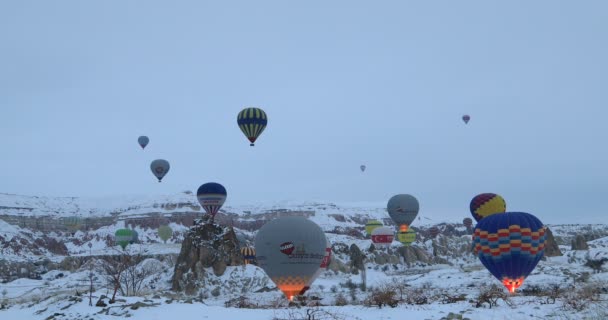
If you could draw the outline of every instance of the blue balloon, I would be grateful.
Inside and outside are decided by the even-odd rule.
[[[225,202],[227,195],[227,191],[222,185],[218,183],[210,182],[211,183],[206,183],[200,186],[197,191],[197,198],[202,207],[213,219],[216,214]]]
[[[536,217],[528,213],[520,212],[508,212],[487,216],[479,221],[475,228],[473,239],[474,252],[485,267],[512,293],[523,284],[524,279],[531,273],[544,254],[545,238],[545,228],[542,222]]]

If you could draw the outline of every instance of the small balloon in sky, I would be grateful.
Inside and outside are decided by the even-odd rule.
[[[262,109],[258,108],[245,108],[238,114],[237,119],[237,123],[239,127],[244,134],[251,143],[250,146],[254,146],[254,143],[264,130],[266,128],[268,120],[266,113]]]
[[[160,183],[162,179],[168,172],[170,168],[170,166],[169,162],[163,159],[158,159],[151,162],[150,168],[152,172],[157,178]]]
[[[146,136],[140,136],[138,139],[138,143],[141,147],[143,150],[147,146],[149,142],[149,138]]]

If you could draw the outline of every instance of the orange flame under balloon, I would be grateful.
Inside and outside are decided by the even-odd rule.
[[[302,290],[304,287],[304,285],[289,285],[283,284],[278,286],[279,288],[289,300],[289,301],[293,301],[294,296],[299,295]]]
[[[504,286],[508,289],[510,293],[514,293],[515,291],[515,289],[517,289],[523,284],[524,278],[522,277],[516,279],[504,278],[503,278],[502,282]]]
[[[404,224],[402,224],[401,226],[400,224],[399,231],[402,232],[406,232],[408,229],[408,225]]]

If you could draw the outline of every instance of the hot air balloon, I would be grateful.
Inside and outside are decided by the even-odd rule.
[[[416,237],[416,235],[415,231],[411,230],[403,231],[399,231],[397,234],[397,240],[405,246],[408,246],[415,241]]]
[[[202,207],[211,217],[211,222],[217,213],[224,203],[227,197],[227,191],[221,184],[213,182],[209,182],[211,183],[206,183],[200,186],[197,191],[197,198]]]
[[[386,248],[390,246],[394,239],[394,232],[392,228],[388,227],[379,227],[375,229],[374,229],[372,233],[371,239],[374,245],[375,246],[379,248]]]
[[[149,142],[149,138],[146,136],[140,136],[138,139],[138,143],[141,147],[143,150],[147,146]]]
[[[439,235],[440,231],[438,227],[434,226],[429,229],[429,232],[432,238],[434,238]]]
[[[256,264],[256,259],[255,248],[251,247],[244,247],[240,250],[244,260],[245,264]]]
[[[158,234],[161,240],[163,240],[165,244],[169,238],[171,238],[173,231],[170,226],[166,225],[161,225],[158,229]]]
[[[387,210],[390,216],[396,225],[400,226],[400,230],[406,231],[411,224],[414,220],[418,213],[419,209],[419,204],[416,198],[411,195],[407,194],[400,194],[396,195],[389,199],[387,206]],[[403,224],[406,227],[402,227]]]
[[[250,146],[254,146],[255,141],[264,130],[267,125],[267,121],[268,121],[266,113],[262,109],[256,108],[245,108],[238,114],[237,119],[237,124],[241,130],[249,140],[251,142]]]
[[[123,250],[124,250],[129,243],[133,240],[133,230],[127,229],[120,229],[115,232],[115,243],[121,246]]]
[[[327,244],[327,240],[321,228],[313,222],[303,217],[280,217],[266,223],[258,232],[255,239],[255,247],[258,265],[265,271],[268,276],[290,301],[305,288],[304,287],[311,284],[310,280],[319,268],[325,256]]]
[[[169,162],[163,159],[159,159],[152,161],[152,162],[150,166],[152,172],[157,178],[160,183],[163,178],[168,172],[170,168],[170,166]]]
[[[383,225],[380,221],[376,220],[368,220],[368,221],[365,226],[365,229],[367,236],[371,236],[373,230],[379,227],[382,227]]]
[[[361,165],[360,168],[360,169],[363,173],[366,169],[366,165]]]
[[[470,205],[470,211],[472,215],[478,223],[482,219],[490,215],[498,213],[502,213],[506,211],[506,203],[504,199],[499,195],[492,193],[483,193],[476,196],[471,200]]]
[[[523,284],[524,279],[531,273],[544,254],[545,236],[545,228],[542,222],[536,217],[528,213],[520,212],[507,212],[507,213],[491,215],[483,219],[476,225],[473,237],[474,251],[484,266],[512,293]]]
[[[327,241],[324,258],[321,263],[320,267],[313,275],[310,279],[306,286],[305,286],[299,294],[299,295],[303,295],[310,287],[315,280],[325,271],[326,271],[329,265],[331,257],[332,247],[328,239]]]
[[[463,114],[462,119],[466,125],[467,123],[468,125],[468,123],[470,120],[470,116],[468,115],[464,115]]]
[[[472,219],[467,217],[463,219],[463,224],[467,229],[471,227],[472,225]]]

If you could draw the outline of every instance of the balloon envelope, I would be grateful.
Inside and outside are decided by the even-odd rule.
[[[128,229],[120,229],[115,232],[115,240],[116,244],[120,245],[122,248],[124,250],[128,244],[132,242],[134,235],[132,230]]]
[[[162,179],[168,172],[170,168],[170,166],[169,162],[163,159],[158,159],[151,162],[150,168],[152,172],[157,178],[160,183]]]
[[[172,237],[173,231],[170,226],[166,225],[161,225],[158,229],[158,234],[162,241],[163,240],[166,244],[166,241],[170,238]]]
[[[419,211],[419,204],[417,200],[414,196],[407,194],[400,194],[396,195],[389,199],[387,206],[387,210],[390,216],[395,223],[400,226],[404,224],[410,226],[416,217]]]
[[[506,203],[504,199],[499,195],[492,193],[483,193],[479,194],[472,199],[470,203],[470,212],[477,222],[490,215],[498,213],[502,213],[506,211]]]
[[[371,239],[375,246],[381,248],[385,248],[390,246],[394,239],[394,232],[392,228],[382,226],[384,227],[379,227],[373,230],[372,234]]]
[[[140,136],[138,139],[138,143],[141,147],[143,149],[147,146],[149,142],[149,138],[146,136]]]
[[[238,114],[237,119],[237,123],[239,127],[252,144],[249,145],[253,146],[258,137],[259,137],[266,127],[268,121],[266,113],[260,108],[245,108]]]
[[[406,231],[400,231],[398,232],[397,237],[398,241],[404,245],[404,246],[408,246],[415,241],[416,237],[416,232],[410,229]]]
[[[319,268],[325,256],[327,244],[327,240],[321,228],[313,222],[303,217],[280,217],[266,223],[258,232],[255,239],[255,247],[258,264],[275,284],[285,295],[290,300],[296,295],[300,293],[305,286],[310,285],[310,280]]]
[[[363,173],[366,169],[366,166],[365,165],[361,165],[360,168]]]
[[[200,186],[197,191],[197,198],[202,207],[207,213],[213,217],[215,216],[224,203],[227,197],[227,192],[224,186],[218,183],[210,182],[211,183],[206,183]]]
[[[523,284],[524,279],[531,273],[544,254],[545,238],[545,228],[542,222],[536,217],[528,213],[520,212],[509,212],[502,214],[491,215],[483,219],[476,225],[473,237],[474,252],[482,263],[511,293]]]
[[[255,248],[251,247],[244,247],[242,248],[241,249],[241,253],[243,257],[245,264],[256,264],[256,257]]]
[[[464,115],[463,114],[462,119],[465,123],[465,124],[469,124],[468,123],[470,120],[470,116],[468,115]]]
[[[371,236],[373,230],[379,227],[382,227],[383,225],[380,221],[376,220],[368,220],[368,221],[365,226],[366,235]]]

